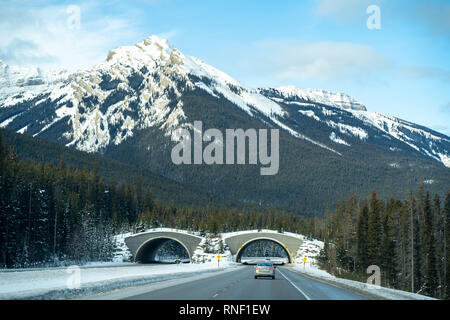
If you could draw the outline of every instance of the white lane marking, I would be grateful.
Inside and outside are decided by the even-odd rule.
[[[308,300],[312,300],[307,294],[296,285],[279,270],[277,271],[294,287]]]
[[[217,293],[213,295],[213,297],[214,299],[217,295],[218,297],[218,293]]]

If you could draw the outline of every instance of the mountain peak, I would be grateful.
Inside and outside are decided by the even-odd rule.
[[[151,35],[138,43],[134,45],[128,46],[121,46],[109,51],[105,62],[122,62],[129,63],[133,60],[137,60],[146,63],[150,63],[151,61],[166,60],[170,57],[172,51],[176,50],[167,40],[159,37],[155,35]]]
[[[159,37],[160,36],[155,35],[151,35],[140,42],[139,44],[146,46],[150,46],[155,45],[163,47],[172,47],[168,41],[167,39]]]

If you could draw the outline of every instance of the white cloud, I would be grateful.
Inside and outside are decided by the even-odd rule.
[[[256,44],[259,59],[254,64],[264,65],[263,71],[273,73],[279,80],[338,80],[344,78],[360,81],[369,81],[376,75],[378,71],[389,67],[390,63],[387,58],[378,53],[369,46],[345,42],[316,42],[303,44],[293,41],[264,41]]]
[[[101,10],[95,3],[87,2],[79,5],[81,14],[80,29],[74,28],[70,23],[70,15],[67,11],[67,6],[54,6],[40,7],[26,6],[3,8],[0,14],[0,58],[9,64],[32,65],[44,67],[62,67],[72,70],[89,66],[100,61],[106,57],[108,51],[120,44],[130,44],[130,41],[139,40],[142,36],[133,20],[124,15],[120,16],[110,16],[102,14]]]
[[[44,64],[57,62],[58,58],[47,53],[42,51],[37,44],[32,41],[14,38],[8,45],[0,49],[0,57],[6,60],[10,64]]]
[[[405,65],[376,50],[372,46],[348,42],[333,42],[329,41],[303,42],[292,40],[265,40],[254,43],[252,49],[241,49],[247,53],[239,57],[235,63],[248,74],[253,74],[257,77],[269,78],[279,83],[307,83],[311,81],[326,85],[331,83],[362,84],[378,84],[387,85],[392,77],[401,77],[411,79],[437,81],[444,84],[450,82],[450,70],[439,67],[416,65]]]

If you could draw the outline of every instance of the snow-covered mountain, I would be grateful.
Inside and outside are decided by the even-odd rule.
[[[291,86],[275,88],[255,89],[247,87],[221,71],[193,57],[186,56],[163,39],[152,36],[135,45],[116,48],[109,52],[105,61],[90,69],[70,75],[65,72],[45,72],[37,68],[23,68],[11,67],[0,62],[0,126],[35,136],[48,136],[53,131],[61,131],[57,140],[83,151],[94,152],[102,151],[111,144],[118,145],[139,130],[156,126],[162,129],[166,135],[176,139],[173,130],[180,126],[190,126],[185,121],[183,102],[179,99],[186,90],[198,88],[213,96],[227,99],[253,117],[263,116],[268,118],[277,126],[298,138],[306,140],[322,148],[340,154],[335,148],[336,144],[352,147],[345,139],[348,135],[357,137],[364,142],[370,137],[364,126],[369,126],[388,140],[400,141],[424,155],[450,166],[449,138],[436,132],[396,118],[368,111],[363,104],[342,93],[332,93],[320,90],[305,90]],[[285,105],[296,106],[299,114],[326,124],[333,130],[326,135],[330,138],[325,141],[308,136],[302,129],[291,127],[292,118]],[[363,126],[354,126],[334,118],[336,108],[362,122]],[[386,143],[386,147],[395,152],[395,148]]]
[[[21,133],[54,141],[83,151],[99,153],[137,167],[146,169],[182,183],[223,193],[241,201],[306,210],[321,210],[328,200],[333,201],[347,197],[349,192],[367,193],[376,188],[387,195],[401,197],[404,191],[422,179],[431,182],[437,193],[450,184],[450,171],[444,166],[450,166],[450,138],[433,130],[389,116],[366,110],[363,104],[343,93],[336,94],[320,90],[304,90],[290,86],[275,88],[250,88],[221,71],[196,58],[185,55],[166,41],[152,35],[135,45],[120,47],[110,51],[104,61],[91,68],[70,74],[63,72],[45,72],[36,68],[23,69],[0,65],[0,126]],[[177,140],[175,129],[182,127],[191,129],[194,120],[202,120],[206,128],[280,128],[280,172],[270,180],[264,180],[255,166],[233,167],[229,166],[215,167],[175,166],[170,159],[170,150]]]
[[[259,94],[256,90],[245,87],[224,73],[195,58],[186,56],[162,39],[152,36],[133,46],[120,47],[109,52],[106,60],[93,68],[70,75],[70,81],[56,82],[53,86],[34,92],[6,95],[0,103],[0,126],[9,128],[35,136],[39,136],[69,120],[70,125],[63,133],[66,144],[87,152],[96,152],[112,143],[119,144],[128,137],[133,135],[133,131],[159,125],[170,135],[184,117],[181,101],[177,103],[174,109],[168,106],[181,96],[183,90],[196,87],[203,89],[212,95],[221,94],[251,115],[255,108],[266,115],[283,115],[283,111],[279,105]],[[41,113],[29,121],[20,121],[28,115],[51,103],[54,107],[53,113]],[[136,117],[131,117],[129,112],[136,113]],[[26,103],[29,108],[19,108]],[[179,88],[181,82],[186,88]],[[139,95],[135,93],[139,87]]]

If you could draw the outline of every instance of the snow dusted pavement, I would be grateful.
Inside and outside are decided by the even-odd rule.
[[[116,289],[183,277],[187,277],[199,274],[221,271],[228,268],[237,267],[232,263],[223,263],[219,268],[216,263],[192,264],[160,264],[143,265],[129,264],[102,265],[82,267],[78,270],[73,268],[53,268],[33,270],[0,270],[0,299],[64,299],[80,297],[86,295],[99,293]],[[79,288],[76,282],[79,274]]]

